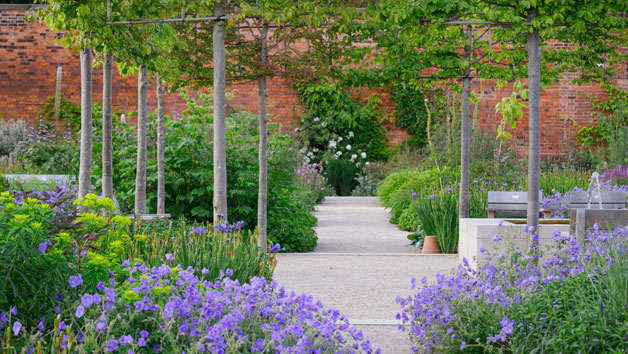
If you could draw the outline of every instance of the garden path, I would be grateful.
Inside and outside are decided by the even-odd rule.
[[[389,216],[388,211],[379,205],[376,197],[327,197],[314,213],[318,220],[316,231],[319,238],[317,248],[312,253],[292,254],[280,254],[274,277],[286,290],[310,294],[316,299],[320,299],[325,307],[335,308],[347,316],[356,327],[362,328],[366,337],[370,339],[374,347],[380,347],[384,354],[396,354],[411,353],[411,345],[407,334],[398,330],[399,321],[394,318],[401,308],[394,302],[397,295],[407,296],[411,293],[410,282],[412,277],[419,279],[425,276],[432,280],[437,272],[452,272],[457,264],[457,255],[421,255],[416,248],[412,247],[406,237],[407,233],[399,230],[388,222]]]

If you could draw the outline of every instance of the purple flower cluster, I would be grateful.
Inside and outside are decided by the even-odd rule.
[[[542,207],[551,211],[551,218],[562,218],[569,217],[569,203],[571,195],[571,192],[578,191],[583,191],[580,187],[575,187],[570,191],[564,194],[554,189],[552,189],[551,193],[546,195],[545,192],[542,201]],[[601,191],[619,191],[628,193],[628,185],[616,185],[612,180],[608,179],[601,182]]]
[[[214,226],[216,231],[224,232],[226,233],[230,233],[237,232],[243,229],[245,222],[243,221],[238,221],[232,224],[224,223],[223,222],[219,223]],[[194,232],[198,235],[199,233]]]
[[[186,269],[172,268],[166,264],[149,269],[137,263],[129,267],[130,274],[137,273],[134,281],[127,281],[116,288],[104,287],[104,294],[84,294],[76,308],[75,316],[86,320],[84,336],[94,335],[89,330],[94,330],[105,336],[103,344],[109,352],[121,351],[130,353],[146,347],[163,352],[209,352],[213,353],[232,352],[273,353],[279,352],[302,353],[378,353],[364,337],[361,331],[351,325],[346,317],[336,310],[324,308],[320,301],[316,303],[311,296],[289,293],[274,282],[270,284],[262,278],[252,278],[249,284],[242,284],[229,278],[231,271],[226,271],[226,276],[215,282],[200,281],[191,267]],[[120,324],[131,320],[142,325],[122,332],[107,329],[110,322]]]
[[[403,310],[396,317],[409,326],[410,334],[417,346],[413,347],[414,352],[443,352],[468,346],[470,338],[458,338],[464,324],[461,319],[467,306],[483,306],[498,314],[507,314],[509,309],[520,305],[524,298],[553,284],[559,284],[570,277],[585,274],[593,278],[615,262],[609,255],[611,250],[622,258],[628,256],[628,227],[616,229],[612,234],[595,232],[588,235],[583,246],[574,237],[555,232],[556,251],[544,259],[539,249],[533,249],[527,254],[512,248],[508,254],[500,254],[495,260],[491,259],[478,270],[472,269],[465,258],[454,276],[438,274],[434,285],[427,284],[427,279],[423,278],[421,287],[417,288],[415,279],[411,280],[412,288],[416,293],[412,296],[396,298]],[[523,321],[503,315],[503,319],[493,326],[500,329],[482,340],[475,345],[489,346],[503,342],[524,325]],[[493,241],[500,242],[499,234],[494,236]],[[406,329],[400,325],[401,331]]]
[[[77,210],[72,202],[76,199],[78,190],[73,177],[71,181],[64,182],[57,180],[55,186],[43,185],[41,190],[37,190],[34,188],[29,191],[14,191],[14,196],[16,204],[21,205],[28,198],[40,200],[43,204],[48,204],[55,215],[60,218],[73,216]]]

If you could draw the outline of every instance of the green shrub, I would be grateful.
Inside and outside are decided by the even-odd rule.
[[[53,95],[48,98],[45,103],[37,114],[36,118],[39,124],[50,125],[59,120],[68,124],[75,131],[79,130],[81,125],[81,110],[80,106],[66,99],[62,96],[60,100],[60,110],[58,119],[55,119],[55,96]]]
[[[17,199],[8,192],[0,194],[0,246],[0,272],[6,275],[0,283],[0,308],[7,309],[15,305],[20,309],[20,318],[26,321],[39,321],[39,316],[45,316],[49,322],[55,317],[55,308],[75,299],[78,291],[69,278],[81,274],[81,291],[95,292],[99,283],[117,279],[119,270],[126,261],[143,263],[149,268],[161,265],[167,253],[171,253],[173,261],[185,268],[191,266],[207,270],[202,278],[211,281],[219,279],[221,270],[232,269],[234,278],[246,283],[253,276],[271,278],[275,263],[274,255],[264,255],[256,245],[257,238],[255,234],[240,231],[242,224],[230,225],[220,225],[214,230],[201,226],[185,223],[169,226],[152,223],[146,224],[133,224],[131,220],[125,217],[113,215],[114,206],[111,200],[90,194],[74,202],[83,212],[79,214],[59,214],[48,205],[32,198]],[[58,223],[59,218],[71,217],[70,223]]]
[[[68,287],[65,285],[66,275],[70,270],[61,246],[57,242],[53,245],[48,244],[52,236],[48,233],[53,217],[53,213],[49,206],[32,199],[27,200],[23,203],[17,204],[14,198],[7,192],[3,192],[0,196],[0,205],[2,209],[0,215],[0,272],[3,276],[0,282],[0,308],[5,309],[17,306],[26,317],[42,313],[47,313],[56,306],[55,294],[62,292]]]
[[[398,219],[398,226],[400,230],[406,231],[415,232],[420,225],[421,225],[421,221],[419,217],[412,206],[413,205],[409,205],[406,209],[404,209]]]
[[[280,244],[288,252],[310,252],[316,247],[317,241],[317,237],[313,228],[316,224],[317,220],[310,212],[312,209],[313,205],[310,201],[300,198],[296,191],[291,191],[279,188],[270,192],[268,202],[268,237],[271,242]]]
[[[357,185],[353,190],[351,194],[353,196],[375,196],[377,192],[378,183],[372,176],[371,174],[366,173],[356,177],[356,181]]]
[[[399,188],[402,185],[410,178],[416,177],[419,173],[415,170],[404,170],[406,169],[394,172],[384,178],[384,179],[377,189],[377,195],[384,206],[389,207],[392,205],[392,200],[393,195]]]
[[[391,223],[397,223],[399,218],[404,210],[408,207],[412,199],[413,193],[424,194],[428,194],[432,191],[442,187],[456,180],[456,172],[445,168],[441,170],[435,169],[422,170],[415,175],[409,175],[405,182],[398,187],[392,194],[390,198],[391,218]]]
[[[0,156],[8,156],[14,151],[18,144],[26,138],[27,133],[27,129],[24,121],[20,120],[15,121],[11,122],[3,122],[0,118]]]
[[[182,119],[165,118],[165,182],[166,190],[165,211],[175,219],[183,217],[202,224],[211,223],[213,206],[213,147],[211,139],[212,113],[212,99],[210,95],[199,94],[199,103],[186,96],[187,108]],[[229,222],[243,221],[247,230],[253,230],[257,224],[258,164],[258,134],[255,115],[248,113],[237,113],[227,117],[227,197]],[[297,191],[297,154],[294,141],[288,136],[280,133],[278,125],[272,123],[269,127],[268,152],[268,190],[272,191],[268,197],[269,233],[271,223],[291,223],[299,233],[304,234],[303,229],[311,224],[296,225],[300,222],[306,222],[305,217],[290,221],[274,220],[291,217],[272,209],[280,207],[281,203],[273,203],[274,194],[283,195],[281,190]],[[116,123],[113,157],[114,165],[114,191],[123,213],[130,213],[133,207],[136,166],[137,137],[135,127],[122,123]],[[157,186],[156,141],[156,123],[154,119],[148,123],[147,172],[147,213],[156,212]],[[293,192],[298,194],[306,205],[313,204],[322,197],[320,193],[307,193]],[[292,230],[279,226],[277,239],[290,239]],[[99,161],[101,147],[100,136],[96,136],[94,147],[94,160]],[[100,186],[100,166],[95,167],[93,183]]]
[[[300,132],[299,137],[304,145],[313,153],[312,162],[320,162],[323,156],[328,150],[331,141],[346,139],[351,136],[352,150],[366,153],[370,161],[386,160],[389,156],[387,136],[381,125],[383,115],[377,108],[376,102],[371,101],[362,106],[350,98],[348,94],[341,89],[325,83],[311,85],[299,91],[300,98],[307,112],[299,119]]]
[[[78,174],[79,156],[79,144],[74,140],[70,131],[58,132],[55,128],[50,126],[41,125],[31,131],[28,138],[21,141],[10,155],[20,162],[24,169],[30,173],[51,174]]]

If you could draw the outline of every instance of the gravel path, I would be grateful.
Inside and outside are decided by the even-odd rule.
[[[411,353],[411,345],[407,334],[398,330],[398,322],[395,317],[400,308],[395,302],[396,295],[407,296],[410,292],[410,278],[420,279],[425,276],[432,280],[437,273],[452,272],[457,264],[457,255],[420,255],[417,249],[412,247],[406,237],[407,233],[399,230],[388,222],[389,216],[387,211],[378,205],[377,197],[327,197],[314,213],[318,220],[317,233],[319,237],[318,245],[314,252],[301,254],[280,254],[273,278],[290,291],[311,294],[327,307],[336,308],[349,317],[352,323],[363,330],[374,346],[381,348],[384,354]]]

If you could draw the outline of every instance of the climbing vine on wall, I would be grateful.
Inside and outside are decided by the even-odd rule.
[[[427,114],[424,102],[425,97],[423,93],[416,88],[410,87],[403,85],[397,84],[391,87],[391,96],[395,102],[396,120],[396,125],[400,128],[406,129],[410,135],[407,142],[410,146],[421,147],[427,143]]]
[[[610,167],[628,164],[628,90],[624,90],[618,87],[612,82],[605,80],[600,82],[600,86],[608,95],[608,100],[603,100],[594,96],[589,97],[591,103],[591,107],[598,112],[596,115],[597,120],[596,124],[589,126],[582,126],[573,120],[572,123],[577,127],[576,136],[579,143],[588,150],[588,154],[593,158],[601,159],[598,163],[607,161]]]

